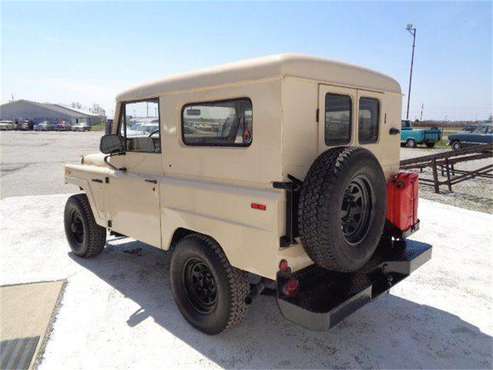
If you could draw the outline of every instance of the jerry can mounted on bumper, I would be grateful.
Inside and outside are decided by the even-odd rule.
[[[359,309],[372,301],[406,278],[418,268],[431,259],[432,245],[405,239],[411,234],[418,230],[420,222],[417,216],[417,192],[418,180],[417,175],[401,173],[391,178],[388,184],[389,207],[383,237],[374,255],[362,269],[349,273],[330,271],[316,265],[312,265],[293,273],[286,260],[281,260],[276,278],[276,300],[282,315],[289,320],[311,330],[328,330]],[[287,195],[288,206],[293,206],[300,181],[291,177],[292,186],[282,185],[290,190]],[[293,228],[287,228],[289,237],[293,239]],[[292,209],[287,209],[287,216],[295,214]],[[288,226],[295,224],[288,218]]]

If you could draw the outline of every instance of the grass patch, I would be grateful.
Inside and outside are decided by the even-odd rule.
[[[105,130],[106,124],[102,122],[96,124],[92,126],[91,127],[91,131],[103,131]]]
[[[442,138],[441,140],[435,143],[435,147],[433,148],[442,149],[451,149],[451,148],[448,144],[448,140]]]

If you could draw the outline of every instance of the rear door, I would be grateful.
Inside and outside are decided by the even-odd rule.
[[[318,152],[322,153],[330,147],[343,146],[354,145],[354,130],[356,122],[355,103],[357,100],[357,90],[355,89],[329,85],[320,85],[319,90],[319,127]]]
[[[391,135],[389,130],[393,126],[390,122],[387,111],[385,94],[381,92],[327,85],[321,84],[319,88],[319,154],[331,147],[342,146],[361,146],[369,150],[376,156],[387,175],[393,172],[399,167],[400,135]]]
[[[379,92],[358,89],[357,114],[356,141],[357,145],[361,146],[371,151],[377,158],[384,169],[390,170],[396,160],[399,161],[400,151],[400,139],[399,135],[390,135],[387,121],[387,117],[384,94]]]

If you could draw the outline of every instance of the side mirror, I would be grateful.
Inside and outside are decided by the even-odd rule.
[[[121,138],[123,137],[117,135],[109,134],[110,135],[105,135],[101,138],[100,145],[100,151],[105,154],[112,154],[121,153],[125,152],[124,138]]]

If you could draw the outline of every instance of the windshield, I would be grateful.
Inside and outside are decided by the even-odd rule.
[[[129,132],[132,133],[132,136],[147,136],[152,133],[159,129],[159,122],[157,119],[141,118],[133,118],[129,120],[127,130],[127,136]]]

